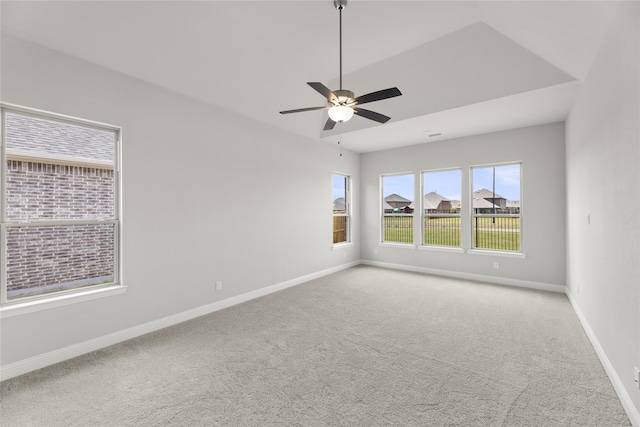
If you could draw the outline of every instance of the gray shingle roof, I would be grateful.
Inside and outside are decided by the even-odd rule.
[[[434,192],[430,192],[430,193],[424,195],[424,209],[429,209],[433,210],[438,209],[439,205],[440,205],[441,201],[449,201],[450,200]]]
[[[501,199],[505,198],[496,193],[494,194],[491,190],[485,189],[480,189],[482,190],[478,190],[473,193],[475,199],[475,197],[486,199],[496,198],[497,199]]]
[[[383,199],[387,202],[399,202],[404,203],[406,202],[408,206],[408,204],[412,202],[411,201],[397,194],[393,193],[393,194],[387,196]]]
[[[333,205],[333,211],[346,211],[346,203],[345,198],[341,197],[335,199]]]
[[[72,158],[99,160],[113,162],[115,155],[115,133],[54,121],[13,113],[6,113],[6,147],[8,155],[13,152],[27,153],[44,157],[51,156],[62,156]]]

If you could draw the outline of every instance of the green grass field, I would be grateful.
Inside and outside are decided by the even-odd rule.
[[[520,218],[475,218],[472,231],[474,248],[511,251],[520,251]],[[460,247],[461,243],[461,219],[457,217],[434,217],[425,219],[423,242],[420,244],[441,246]],[[385,216],[384,242],[403,243],[413,243],[413,217],[407,216]]]

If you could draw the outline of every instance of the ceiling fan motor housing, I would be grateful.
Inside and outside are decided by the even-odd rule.
[[[354,94],[352,91],[346,90],[341,90],[343,89],[339,90],[333,91],[338,100],[338,104],[335,105],[349,105],[354,103],[355,102],[354,98]]]

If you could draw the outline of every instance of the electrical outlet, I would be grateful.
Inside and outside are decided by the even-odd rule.
[[[634,370],[635,370],[634,377],[634,381],[636,384],[636,386],[639,390],[640,388],[640,371],[638,367],[635,367]]]
[[[499,269],[500,267],[499,262],[494,262],[493,264],[493,268],[495,269]]]
[[[216,291],[220,291],[222,288],[222,281],[216,281],[215,286]]]

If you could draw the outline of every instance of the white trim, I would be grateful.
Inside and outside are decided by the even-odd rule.
[[[486,282],[525,288],[555,292],[565,293],[566,286],[562,285],[516,279],[511,278],[501,277],[459,272],[455,271],[430,268],[383,262],[367,260],[361,260],[361,264],[386,268],[416,272],[476,281]]]
[[[619,398],[626,413],[634,427],[640,427],[640,412],[635,406],[631,397],[627,391],[607,355],[585,317],[580,308],[577,301],[573,296],[568,287],[565,292],[582,326],[605,370]]]
[[[354,246],[354,243],[352,242],[342,242],[340,243],[336,243],[332,245],[332,250],[334,250],[346,248]]]
[[[8,303],[0,307],[0,319],[21,315],[82,302],[120,294],[126,292],[126,286],[116,284],[105,287],[68,293],[62,293],[51,296],[47,295],[47,298],[33,299],[24,302]]]
[[[449,247],[445,246],[429,245],[422,245],[417,248],[420,250],[432,251],[439,252],[460,253],[462,254],[466,252],[462,247]]]
[[[519,252],[497,251],[478,249],[469,249],[466,253],[473,255],[492,256],[497,257],[501,257],[522,258],[520,259],[526,258],[526,254]]]
[[[361,261],[354,261],[323,270],[249,292],[159,319],[76,344],[12,363],[0,367],[0,381],[5,380],[66,360],[127,340],[177,324],[273,293],[358,265]]]
[[[386,241],[384,242],[379,242],[379,246],[382,247],[391,247],[405,249],[416,249],[417,247],[415,244],[411,243],[388,242],[386,242]]]

